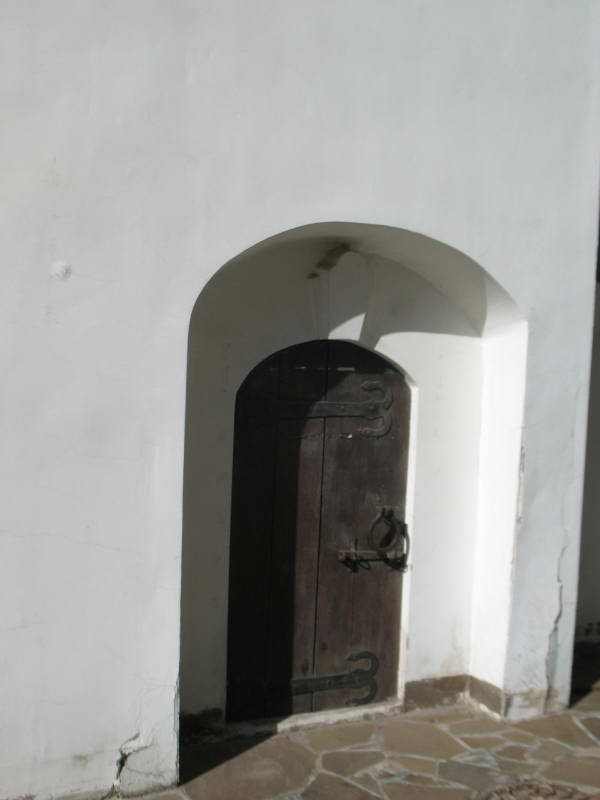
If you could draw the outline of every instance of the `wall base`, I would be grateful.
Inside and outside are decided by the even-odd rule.
[[[441,705],[451,705],[463,702],[475,702],[484,706],[492,713],[502,715],[504,710],[503,694],[500,689],[492,684],[469,675],[464,674],[452,676],[408,682],[405,688],[405,700],[404,707],[407,711],[422,708],[428,708]]]

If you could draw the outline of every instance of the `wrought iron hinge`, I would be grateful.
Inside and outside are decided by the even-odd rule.
[[[381,423],[378,427],[370,428],[360,428],[355,435],[362,438],[380,438],[389,432],[392,422],[391,408],[393,400],[392,389],[377,381],[366,381],[361,384],[361,389],[368,392],[378,391],[382,393],[382,399],[351,402],[317,401],[311,403],[306,401],[288,400],[284,398],[279,400],[278,409],[278,419],[331,418],[339,418],[348,417],[372,420],[380,419]]]
[[[356,669],[351,672],[319,677],[296,679],[291,681],[292,694],[297,695],[343,689],[353,689],[368,688],[368,692],[365,696],[347,701],[347,705],[362,705],[373,701],[377,693],[377,684],[374,678],[379,668],[379,659],[374,653],[367,651],[351,654],[347,660],[353,662],[368,659],[370,663],[367,669]]]

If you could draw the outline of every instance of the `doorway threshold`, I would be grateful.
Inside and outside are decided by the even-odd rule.
[[[396,715],[404,711],[403,701],[398,698],[394,698],[382,702],[358,706],[294,714],[283,718],[275,718],[228,723],[220,733],[219,738],[236,738],[242,736],[255,736],[261,734],[291,733],[302,730],[345,722],[356,722],[381,718],[392,715]],[[413,713],[407,710],[407,714]]]

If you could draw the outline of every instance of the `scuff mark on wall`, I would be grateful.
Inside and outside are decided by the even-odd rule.
[[[37,795],[30,794],[27,794],[23,795],[19,795],[18,797],[12,798],[1,798],[1,800],[35,800],[36,796]]]
[[[345,243],[341,243],[338,245],[329,249],[319,261],[316,266],[317,269],[329,271],[335,267],[343,256],[347,253],[352,252],[352,249],[350,245]]]
[[[508,720],[521,720],[537,716],[543,713],[544,704],[548,696],[553,697],[553,689],[549,694],[547,690],[532,689],[521,692],[505,694],[503,699],[504,703],[503,716]]]
[[[522,523],[523,515],[523,500],[524,490],[525,468],[525,445],[523,440],[521,444],[519,463],[519,472],[517,500],[517,511],[516,522],[517,526]],[[513,553],[513,565],[514,563],[514,551]]]
[[[63,281],[69,280],[72,274],[72,266],[65,261],[61,260],[57,260],[52,263],[49,274],[52,279]]]

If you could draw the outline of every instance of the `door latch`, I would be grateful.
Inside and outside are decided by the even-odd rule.
[[[407,568],[410,548],[410,538],[408,532],[407,524],[396,517],[396,508],[389,506],[384,506],[380,510],[372,524],[367,537],[368,549],[358,549],[356,540],[352,549],[338,550],[338,560],[354,572],[360,568],[369,569],[372,562],[383,562],[392,569],[404,572]],[[378,535],[378,530],[383,527],[383,535]]]

